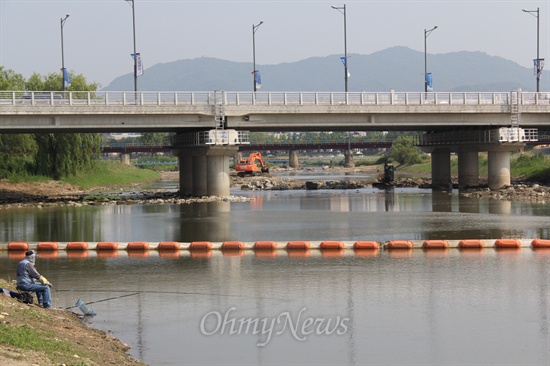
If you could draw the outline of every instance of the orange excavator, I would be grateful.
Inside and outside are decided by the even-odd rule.
[[[269,173],[269,168],[265,164],[263,160],[262,156],[260,152],[254,152],[249,155],[248,159],[239,160],[235,167],[238,176],[255,175],[261,173]],[[257,167],[256,160],[261,164],[261,168]]]

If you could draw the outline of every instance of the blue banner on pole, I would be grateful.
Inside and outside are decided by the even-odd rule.
[[[254,76],[256,85],[256,89],[260,89],[261,87],[261,76],[259,70],[255,70],[254,72]]]
[[[427,73],[426,75],[426,79],[427,91],[433,91],[432,77],[432,73]]]
[[[346,57],[340,57],[341,60],[344,66],[346,66],[346,61],[347,63]]]
[[[63,71],[63,83],[65,88],[69,87],[71,84],[70,76],[69,75],[66,68],[64,68]]]

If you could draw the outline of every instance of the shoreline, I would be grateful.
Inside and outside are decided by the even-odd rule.
[[[234,196],[205,196],[201,197],[189,196],[180,197],[178,191],[158,189],[149,190],[140,188],[152,183],[144,183],[121,186],[97,187],[87,190],[82,190],[69,184],[57,181],[53,181],[38,183],[11,183],[4,181],[0,181],[0,209],[19,207],[74,206],[121,204],[187,204],[197,202],[212,202],[216,201],[233,202],[249,201],[249,198]],[[388,185],[379,183],[375,181],[361,178],[353,179],[353,173],[367,173],[374,174],[378,171],[376,166],[354,168],[334,168],[330,170],[346,175],[347,179],[332,179],[328,176],[321,179],[305,180],[284,176],[276,176],[269,174],[257,176],[238,177],[235,173],[230,176],[230,188],[238,188],[244,191],[253,190],[322,190],[376,188],[383,190],[389,188],[412,187],[426,189],[431,189],[431,178],[422,177],[412,178],[396,178],[394,182]],[[550,198],[550,186],[518,180],[507,186],[497,190],[491,190],[485,185],[463,189],[458,193],[462,196],[481,199],[545,201]],[[160,181],[175,180],[179,179],[179,172],[162,172]],[[453,189],[458,189],[457,183],[453,182]],[[450,190],[434,188],[438,190]],[[311,170],[301,170],[307,172]]]

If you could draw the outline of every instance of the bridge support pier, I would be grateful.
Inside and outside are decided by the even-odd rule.
[[[479,186],[479,174],[478,155],[478,151],[458,151],[458,181],[459,189],[465,188],[469,186]]]
[[[238,146],[221,146],[215,145],[209,146],[182,148],[177,149],[178,155],[182,162],[182,166],[180,170],[180,195],[207,196],[230,196],[229,157],[237,152]]]
[[[352,150],[345,150],[344,153],[344,167],[348,167],[352,168],[356,166],[355,165],[353,161],[353,154]]]
[[[431,153],[432,184],[433,188],[452,188],[451,174],[450,153],[450,148],[435,148]]]
[[[299,164],[298,153],[296,150],[290,150],[289,153],[289,167],[296,169],[300,168],[299,167]]]
[[[131,154],[129,153],[121,153],[120,156],[120,160],[121,164],[126,165],[131,165]]]
[[[504,186],[511,184],[510,163],[510,159],[511,151],[488,151],[488,185],[491,190],[499,189]]]

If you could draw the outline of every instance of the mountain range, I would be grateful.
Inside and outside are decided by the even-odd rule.
[[[512,61],[500,57],[488,55],[482,52],[461,51],[449,53],[427,55],[428,72],[432,72],[433,82],[433,91],[472,92],[506,92],[520,88],[525,91],[535,91],[535,79],[532,69],[524,67]],[[253,91],[252,62],[238,62],[206,57],[157,64],[146,69],[143,75],[138,78],[138,88],[142,91],[212,91],[216,90],[237,91]],[[363,91],[372,92],[382,92],[392,90],[403,92],[415,92],[424,90],[424,53],[405,47],[397,46],[367,55],[353,54],[348,55],[348,91],[353,92]],[[261,74],[262,83],[260,91],[300,91],[339,92],[344,91],[344,66],[338,54],[324,57],[314,57],[295,62],[272,65],[255,65]],[[134,90],[133,74],[127,74],[116,78],[101,90],[108,91],[119,91]]]

